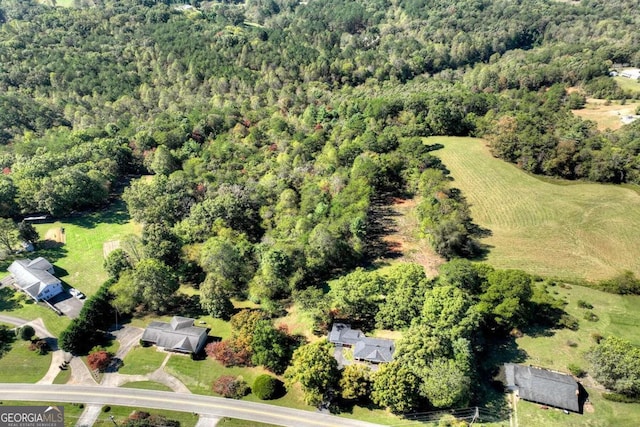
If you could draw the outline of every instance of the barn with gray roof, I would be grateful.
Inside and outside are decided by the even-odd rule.
[[[570,375],[530,366],[514,364],[505,364],[506,387],[510,390],[516,392],[519,397],[526,400],[574,412],[581,412],[580,405],[580,390],[579,385],[575,379]]]

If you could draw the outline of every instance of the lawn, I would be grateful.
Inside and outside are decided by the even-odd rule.
[[[121,387],[128,388],[132,388],[149,390],[164,391],[172,391],[172,389],[164,384],[152,381],[137,381],[133,382],[126,383]]]
[[[434,137],[426,139],[427,144],[442,143],[444,148],[434,152],[449,169],[454,180],[452,185],[461,189],[471,206],[472,217],[477,224],[490,230],[492,235],[481,241],[490,249],[485,261],[499,268],[514,268],[549,277],[594,280],[609,278],[627,269],[640,276],[640,194],[632,189],[610,185],[543,179],[527,174],[513,165],[492,157],[484,141],[480,139],[452,137]]]
[[[159,368],[167,355],[167,353],[157,351],[157,347],[146,347],[136,346],[130,350],[124,359],[124,365],[117,371],[122,374],[141,375],[149,374]]]
[[[523,363],[552,369],[563,372],[568,372],[567,365],[574,364],[589,372],[590,365],[583,355],[595,344],[592,334],[600,334],[604,336],[615,335],[631,341],[640,346],[640,330],[630,325],[640,325],[640,313],[637,309],[640,303],[640,296],[624,296],[609,294],[581,286],[556,286],[549,289],[555,296],[568,302],[564,310],[579,319],[580,325],[577,331],[562,329],[538,336],[526,335],[516,340],[519,349],[523,351],[526,357]],[[587,412],[583,415],[566,415],[559,411],[551,410],[541,410],[538,405],[521,401],[518,405],[518,418],[521,425],[570,426],[633,426],[640,425],[640,404],[624,404],[611,402],[603,399],[600,390],[589,376],[581,381],[587,390],[594,412]],[[592,312],[598,317],[597,321],[584,320],[585,315],[588,311]],[[580,308],[577,302],[581,300],[592,305],[592,309]]]
[[[65,219],[52,223],[36,224],[36,228],[42,241],[52,230],[64,230],[64,243],[52,244],[46,249],[40,249],[32,254],[33,257],[43,256],[49,259],[55,266],[58,276],[69,285],[77,288],[89,296],[93,295],[106,279],[107,275],[103,268],[103,243],[118,240],[129,234],[135,234],[140,232],[139,225],[130,221],[125,204],[120,201],[112,204],[108,209]]]
[[[42,318],[47,328],[54,336],[58,336],[67,326],[71,319],[64,316],[59,316],[47,307],[39,303],[35,303],[32,299],[26,297],[23,293],[17,292],[10,288],[4,288],[0,290],[0,312],[5,315],[16,317],[27,320],[33,320],[38,318]]]
[[[51,363],[52,357],[51,352],[45,355],[41,355],[28,349],[28,342],[17,339],[12,345],[11,350],[0,359],[0,382],[9,383],[35,383],[41,379],[47,372]]]
[[[640,82],[632,79],[620,76],[617,76],[613,78],[619,86],[626,92],[634,92],[636,93],[640,92]]]

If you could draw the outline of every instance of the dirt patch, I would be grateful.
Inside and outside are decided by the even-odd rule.
[[[604,130],[608,129],[615,130],[621,128],[624,124],[622,120],[623,116],[633,115],[640,103],[633,103],[629,102],[624,105],[616,104],[611,104],[607,105],[607,100],[588,98],[587,103],[584,109],[576,110],[572,110],[573,114],[586,120],[596,121],[598,130]]]
[[[446,261],[443,258],[436,254],[426,240],[418,236],[419,225],[415,210],[418,203],[417,199],[408,199],[394,198],[392,202],[391,209],[394,215],[395,226],[392,232],[383,237],[383,241],[392,249],[395,256],[395,260],[402,262],[421,264],[425,269],[427,276],[432,277],[436,276],[438,267]]]
[[[120,248],[120,243],[119,239],[114,241],[109,241],[104,243],[103,246],[103,255],[105,259],[106,259],[109,254],[113,251]]]
[[[595,411],[595,409],[591,403],[592,402],[586,402],[583,406],[583,408],[584,412],[589,413],[594,413]]]
[[[60,247],[66,243],[66,236],[64,228],[58,227],[50,229],[46,232],[42,243],[41,242],[41,247],[46,248]]]

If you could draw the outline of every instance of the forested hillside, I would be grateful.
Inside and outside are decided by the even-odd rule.
[[[493,154],[532,173],[610,183],[640,183],[640,120],[615,132],[597,130],[596,125],[571,114],[591,96],[615,100],[635,98],[640,92],[624,92],[608,74],[615,64],[640,65],[640,1],[584,0],[578,4],[545,0],[370,0],[248,0],[244,2],[182,2],[143,0],[78,0],[72,8],[52,7],[30,0],[0,0],[0,217],[19,219],[26,214],[43,213],[59,216],[106,206],[113,197],[123,197],[132,218],[144,226],[141,238],[130,238],[106,260],[115,305],[121,313],[170,312],[180,283],[199,287],[201,306],[214,317],[229,318],[233,311],[231,298],[258,301],[267,315],[278,316],[292,300],[306,308],[321,333],[334,318],[350,318],[365,330],[377,327],[409,331],[391,368],[382,368],[370,389],[373,401],[396,412],[467,405],[483,393],[476,387],[478,356],[487,350],[485,341],[527,324],[574,326],[573,319],[562,314],[562,305],[528,274],[458,261],[446,265],[437,280],[428,279],[414,266],[393,270],[388,277],[356,269],[387,254],[380,208],[394,197],[416,198],[420,232],[443,258],[472,257],[483,253],[476,239],[487,231],[474,224],[464,195],[452,185],[446,169],[422,138],[435,135],[485,136]],[[302,350],[293,354],[293,367],[306,356]],[[337,278],[328,294],[322,291],[328,279]],[[402,387],[395,396],[383,384]],[[439,386],[443,380],[452,386],[443,391]]]

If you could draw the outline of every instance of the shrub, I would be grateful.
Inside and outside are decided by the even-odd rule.
[[[577,319],[575,317],[568,314],[563,314],[560,318],[558,325],[575,331],[579,329],[579,323]]]
[[[569,364],[568,366],[567,364],[567,369],[576,377],[581,378],[585,376],[587,372],[576,364]]]
[[[593,309],[593,305],[583,300],[579,300],[578,299],[577,304],[579,308],[589,309]]]
[[[102,409],[102,411],[106,413],[109,412],[110,412],[111,408],[111,407],[107,405],[108,406],[104,406]]]
[[[47,354],[50,349],[50,348],[46,340],[42,339],[34,339],[29,345],[29,350],[38,352],[38,354],[43,355]]]
[[[101,371],[99,372],[104,372],[110,364],[112,360],[112,354],[106,351],[102,350],[101,351],[97,351],[89,354],[87,361],[88,364],[91,369]]]
[[[225,376],[221,376],[213,383],[212,390],[226,398],[230,398],[239,399],[245,396],[250,390],[248,385],[241,377]]]
[[[597,286],[597,288],[605,292],[623,295],[629,294],[640,295],[640,282],[631,271],[625,271],[625,272],[611,279],[602,281]]]
[[[35,335],[35,331],[33,327],[29,325],[26,325],[21,328],[20,327],[19,334],[21,339],[25,341],[31,340],[34,336]]]
[[[584,319],[590,321],[595,322],[599,320],[599,318],[596,314],[591,311],[588,311],[584,313]]]
[[[251,356],[247,350],[239,346],[232,340],[226,340],[208,344],[205,349],[207,356],[219,361],[226,367],[233,366],[247,366],[250,364]]]
[[[281,381],[274,377],[266,374],[264,374],[257,377],[254,382],[252,390],[253,394],[257,397],[262,400],[270,400],[278,397],[282,389],[282,385]]]
[[[574,348],[578,346],[579,345],[575,342],[570,340],[567,340],[566,343],[567,346]]]
[[[603,335],[597,332],[593,332],[592,334],[591,332],[591,337],[598,345],[603,338],[604,338]]]

